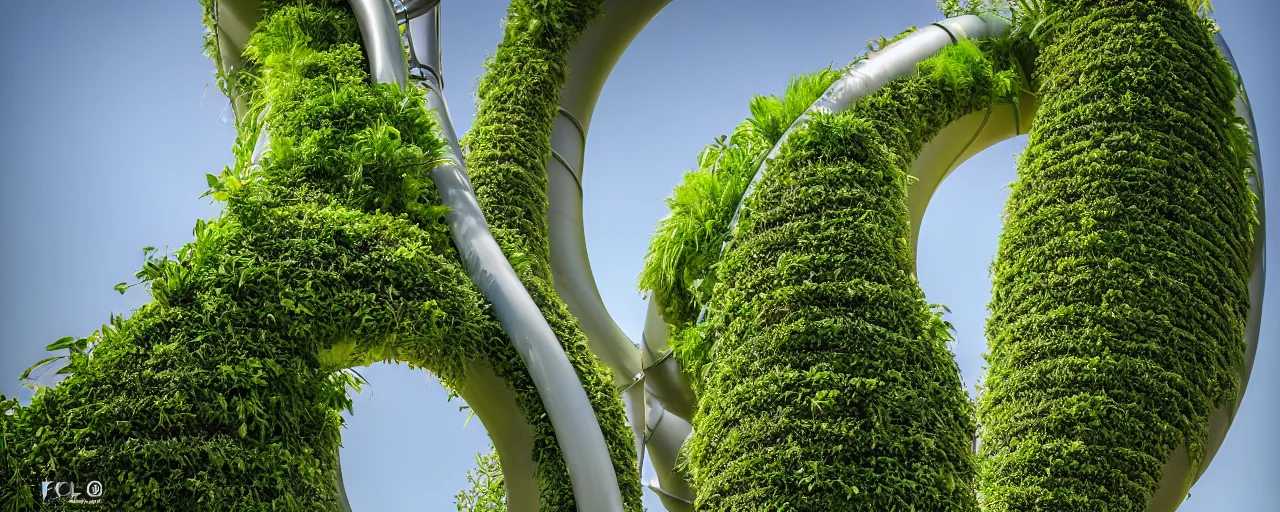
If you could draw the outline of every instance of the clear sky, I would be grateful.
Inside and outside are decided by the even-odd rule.
[[[214,216],[218,208],[199,196],[206,187],[204,176],[230,163],[234,133],[226,100],[213,83],[213,65],[202,56],[200,15],[197,0],[61,1],[55,3],[0,1],[0,227],[0,393],[16,395],[18,373],[43,356],[43,346],[62,336],[90,334],[113,313],[130,311],[148,298],[137,288],[122,297],[111,288],[140,268],[143,246],[177,247],[191,240],[194,220]],[[633,286],[653,227],[666,212],[663,201],[703,146],[745,119],[751,95],[780,93],[791,75],[850,61],[869,39],[938,19],[933,0],[845,1],[674,0],[633,43],[608,81],[596,110],[586,154],[584,216],[591,260],[604,301],[623,330],[638,340],[646,307]],[[464,472],[489,442],[478,420],[464,427],[466,416],[431,377],[404,367],[378,365],[361,371],[373,384],[358,396],[341,452],[348,491],[356,511],[453,511],[452,494],[465,486]],[[1013,174],[1014,157],[1026,143],[1022,138],[997,145],[964,165],[938,190],[922,227],[918,273],[928,298],[949,305],[957,332],[956,354],[968,387],[982,374],[983,331],[990,286],[987,270],[996,248],[1001,212]],[[1280,509],[1280,263],[1280,205],[1275,196],[1269,210],[1271,271],[1257,363],[1242,408],[1220,453],[1181,511],[1271,512]],[[1258,123],[1267,182],[1280,195],[1280,103],[1272,91],[1280,90],[1278,8],[1274,0],[1217,0],[1218,19],[1242,69]],[[469,128],[474,109],[473,88],[483,61],[499,43],[506,0],[446,0],[443,4],[444,69],[451,112],[460,134]],[[662,510],[654,494],[645,491],[649,510]]]

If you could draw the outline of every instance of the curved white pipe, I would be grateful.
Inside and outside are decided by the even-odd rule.
[[[348,0],[357,21],[363,40],[363,46],[369,62],[369,71],[375,83],[394,83],[405,88],[407,71],[405,64],[405,53],[395,12],[390,0]]]
[[[622,498],[611,457],[595,412],[559,341],[493,237],[465,174],[464,162],[439,84],[430,79],[419,82],[425,88],[429,105],[450,145],[449,161],[432,169],[431,174],[443,204],[450,208],[446,221],[464,268],[482,294],[492,303],[494,313],[524,361],[545,406],[569,473],[577,506],[580,511],[623,512]],[[391,18],[390,25],[361,22],[361,27],[374,26],[394,34],[372,40],[368,47],[371,65],[395,65],[405,73],[405,61],[383,55],[373,56],[372,52],[392,52],[388,45],[382,45],[379,41],[394,40],[396,51],[404,52],[389,0],[349,0],[354,3],[380,4],[381,18]],[[438,33],[431,23],[419,25],[428,31],[425,38],[433,43],[424,46],[438,48]],[[375,67],[371,73],[377,77],[394,77],[398,75]],[[433,54],[415,56],[415,62],[430,62]]]
[[[643,366],[638,348],[617,325],[603,303],[591,269],[586,245],[582,215],[582,180],[586,137],[595,105],[605,81],[627,47],[643,28],[670,0],[604,0],[602,14],[592,21],[569,54],[569,76],[561,91],[560,108],[551,137],[552,154],[547,164],[548,186],[548,216],[553,283],[557,293],[580,324],[593,353],[613,370],[615,385],[623,395],[627,416],[633,431],[638,464],[643,467],[645,411]]]
[[[672,354],[669,345],[669,327],[661,316],[661,306],[658,302],[656,296],[650,295],[641,342],[641,352],[647,384],[650,393],[664,404],[666,412],[691,422],[696,408],[695,396],[681,369],[680,364]]]
[[[674,471],[680,449],[692,433],[692,427],[687,421],[664,410],[662,402],[650,393],[647,397],[646,445],[650,447],[649,453],[658,479],[648,486],[658,494],[665,508],[670,512],[690,512],[695,495],[694,491],[685,479]]]

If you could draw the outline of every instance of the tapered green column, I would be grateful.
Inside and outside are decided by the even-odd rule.
[[[994,289],[989,322],[989,369],[980,406],[984,466],[980,490],[989,511],[1144,511],[1159,486],[1164,465],[1173,457],[1190,457],[1193,466],[1203,459],[1211,410],[1234,402],[1243,363],[1254,208],[1246,180],[1249,143],[1232,107],[1237,83],[1202,21],[1180,0],[1048,2],[1035,74],[1042,102],[1006,208],[1006,221],[993,270]]]

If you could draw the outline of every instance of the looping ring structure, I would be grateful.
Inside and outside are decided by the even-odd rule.
[[[514,1],[486,80],[474,129],[459,141],[445,104],[439,40],[440,1],[204,0],[212,52],[240,125],[236,164],[208,182],[227,212],[195,227],[196,241],[139,272],[156,300],[87,338],[93,355],[71,356],[73,377],[5,417],[0,479],[22,482],[51,471],[93,472],[116,507],[150,510],[350,510],[337,455],[349,368],[395,360],[430,370],[464,399],[488,431],[501,462],[508,510],[639,511],[642,454],[649,455],[659,479],[649,484],[668,510],[980,510],[1175,510],[1212,460],[1244,395],[1258,341],[1265,269],[1262,172],[1251,110],[1227,43],[1179,0],[1048,2],[1035,35],[993,13],[957,15],[906,33],[846,68],[796,79],[785,103],[753,109],[753,118],[700,157],[700,170],[677,193],[717,202],[710,219],[677,209],[660,225],[641,280],[651,297],[640,344],[630,341],[603,306],[587,257],[582,215],[584,154],[595,103],[611,70],[635,36],[671,0]],[[915,246],[925,209],[939,184],[968,158],[1003,140],[1029,134],[993,277],[990,371],[974,413],[945,344],[948,335],[914,280]],[[1178,41],[1157,66],[1136,67],[1112,43],[1127,37]],[[674,226],[691,219],[715,228],[694,247]],[[0,496],[20,509],[37,501],[20,489]],[[1158,73],[1176,74],[1186,87],[1156,90]],[[1133,55],[1149,59],[1153,49],[1134,43]]]

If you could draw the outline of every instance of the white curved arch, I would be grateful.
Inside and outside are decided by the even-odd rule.
[[[613,370],[615,385],[622,394],[633,433],[639,466],[643,466],[645,425],[644,370],[639,350],[608,313],[597,288],[587,252],[582,214],[582,180],[586,138],[597,99],[611,71],[633,39],[672,0],[603,0],[603,14],[593,20],[569,54],[569,76],[561,91],[559,111],[551,137],[552,155],[547,164],[548,188],[548,218],[553,281],[557,293],[580,324],[593,353]]]
[[[992,145],[1026,133],[1031,125],[1038,105],[1036,98],[1023,94],[1020,98],[1020,107],[1015,110],[1012,105],[1000,105],[987,112],[974,113],[948,125],[924,147],[912,164],[910,174],[918,180],[909,188],[907,201],[911,220],[911,246],[914,253],[917,245],[920,225],[929,201],[942,181],[966,160]],[[1265,217],[1260,156],[1255,151],[1252,161],[1255,172],[1249,179],[1249,186],[1255,195],[1258,224],[1255,230],[1255,241],[1251,254],[1251,272],[1248,286],[1251,306],[1246,328],[1247,353],[1244,366],[1239,370],[1240,388],[1234,403],[1214,410],[1209,417],[1210,429],[1203,461],[1199,467],[1192,467],[1186,445],[1176,448],[1164,465],[1163,476],[1147,512],[1172,512],[1178,508],[1193,485],[1206,470],[1223,441],[1241,401],[1251,372],[1258,342],[1265,275]],[[1236,114],[1245,120],[1254,148],[1259,147],[1252,113],[1242,84],[1235,102]],[[1237,76],[1239,71],[1221,34],[1215,36],[1215,42]]]
[[[432,169],[431,174],[444,203],[451,208],[446,220],[467,274],[494,307],[494,313],[507,332],[524,334],[510,337],[529,370],[552,423],[569,472],[579,510],[623,512],[617,476],[597,418],[577,375],[546,321],[492,237],[465,173],[462,155],[440,90],[438,53],[434,53],[434,73],[421,81],[434,116],[448,139],[450,161]],[[539,504],[539,488],[533,473],[532,433],[508,386],[485,365],[472,365],[458,391],[485,425],[498,452],[507,484],[509,510],[536,511]],[[405,49],[398,31],[397,17],[390,0],[350,0],[363,36],[373,80],[406,86]],[[251,32],[260,19],[260,0],[223,0],[214,2],[220,61],[219,66],[224,72],[244,65],[240,55]],[[438,31],[431,27],[415,48],[438,48]],[[350,511],[339,467],[334,476],[341,507]],[[246,111],[245,103],[238,96],[234,103],[238,117]],[[438,4],[429,8],[430,20],[438,20]],[[414,62],[431,61],[431,54],[415,56]],[[264,149],[259,146],[254,153],[260,156]],[[264,132],[258,142],[268,140]]]

